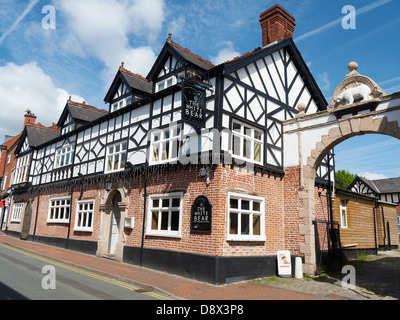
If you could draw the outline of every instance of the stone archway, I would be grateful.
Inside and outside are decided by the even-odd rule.
[[[303,237],[303,241],[300,245],[300,252],[305,258],[304,271],[309,274],[314,274],[316,270],[315,229],[313,223],[316,217],[315,182],[317,170],[324,158],[335,146],[351,137],[368,134],[381,134],[400,139],[400,92],[390,95],[385,92],[371,79],[356,72],[359,64],[352,62],[347,66],[350,72],[335,90],[332,100],[326,111],[311,115],[305,115],[303,103],[299,105],[299,114],[295,120],[287,121],[284,131],[286,135],[287,144],[293,146],[297,141],[300,171],[300,181],[298,194],[299,206],[299,217],[302,222],[299,226],[299,235]],[[292,153],[292,159],[297,155]]]
[[[117,261],[123,261],[123,249],[125,244],[124,225],[124,221],[127,214],[128,203],[127,194],[126,190],[122,187],[115,187],[108,192],[104,190],[104,196],[102,197],[102,201],[100,205],[100,220],[101,218],[100,227],[98,245],[96,255],[100,257],[106,257],[115,259]],[[113,204],[115,207],[115,203],[112,202],[119,193],[121,201],[117,203],[118,208],[120,217],[119,222],[119,230],[120,230],[118,239],[115,245],[115,250],[113,250],[113,254],[110,257],[109,253],[110,243],[110,231],[112,222],[113,210]]]
[[[316,171],[324,158],[330,150],[340,143],[352,137],[367,134],[381,134],[391,136],[400,140],[400,129],[398,121],[388,121],[386,116],[375,117],[370,114],[366,115],[354,116],[353,117],[339,121],[339,126],[330,129],[327,134],[322,136],[320,141],[316,143],[316,147],[311,151],[311,155],[307,159],[307,165],[303,166],[303,186],[300,187],[299,198],[303,206],[300,210],[300,216],[303,216],[304,225],[299,226],[300,234],[304,236],[304,242],[300,247],[300,251],[305,255],[305,263],[304,268],[306,273],[311,274],[315,273],[316,264],[315,237],[313,225],[315,218],[315,199],[314,194]]]

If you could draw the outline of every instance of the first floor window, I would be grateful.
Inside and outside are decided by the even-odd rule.
[[[156,92],[158,92],[170,87],[176,84],[177,82],[177,81],[176,77],[171,77],[169,78],[159,82],[156,87]]]
[[[126,164],[127,154],[126,156],[127,146],[127,142],[122,142],[108,147],[107,150],[107,154],[106,158],[107,160],[106,173],[115,172],[124,170]]]
[[[160,195],[149,196],[149,212],[147,230],[147,235],[174,236],[180,236],[180,225],[181,213],[182,197],[182,193],[172,193],[174,194]]]
[[[55,199],[50,199],[49,211],[48,218],[48,222],[53,223],[67,223],[69,222],[70,214],[70,205],[71,203],[70,198],[59,198]]]
[[[55,168],[58,168],[66,166],[71,165],[73,161],[74,148],[70,145],[67,145],[61,148],[56,151],[55,162]]]
[[[248,160],[252,162],[262,163],[263,159],[263,132],[248,125],[243,124],[237,121],[233,121],[232,140],[232,151],[233,155],[244,160]]]
[[[18,158],[16,168],[15,175],[15,179],[14,183],[17,184],[27,182],[29,173],[30,159],[31,159],[30,155],[29,155]]]
[[[343,228],[347,228],[347,201],[345,200],[340,200],[340,208],[341,226]]]
[[[265,240],[265,225],[264,221],[265,217],[264,198],[231,193],[228,195],[228,233],[227,240]]]
[[[181,134],[181,130],[179,126],[174,126],[176,127],[171,127],[152,132],[151,137],[150,162],[152,164],[157,164],[169,162],[173,161],[178,159],[179,154],[179,143]]]
[[[77,204],[77,209],[75,221],[75,225],[74,230],[81,231],[93,231],[93,227],[94,205],[94,201],[92,200],[90,201],[79,201]]]
[[[13,211],[11,219],[11,222],[20,222],[21,220],[22,213],[24,205],[23,203],[15,203],[13,207]]]

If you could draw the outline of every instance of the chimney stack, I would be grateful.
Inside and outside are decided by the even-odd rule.
[[[264,12],[260,16],[260,22],[262,30],[262,43],[263,47],[271,43],[285,39],[293,37],[295,26],[295,18],[291,15],[283,8],[278,4],[277,4],[272,7]]]
[[[36,118],[38,118],[34,115],[36,114],[29,113],[25,114],[24,127],[25,129],[25,126],[29,125],[34,126],[35,124]]]

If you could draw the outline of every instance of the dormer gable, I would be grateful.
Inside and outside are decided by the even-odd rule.
[[[81,103],[76,102],[71,100],[71,96],[66,104],[57,124],[57,127],[60,128],[62,135],[72,131],[103,116],[109,113],[105,110],[99,109],[93,106],[88,105],[85,101]]]
[[[187,72],[201,73],[211,69],[215,66],[210,62],[193,53],[189,50],[182,47],[171,39],[171,33],[169,36],[157,59],[147,77],[149,81],[153,82],[154,86],[153,89],[155,93],[161,91],[178,83],[179,83],[181,78],[184,77]]]
[[[367,196],[378,197],[380,192],[378,188],[376,186],[373,181],[364,178],[358,177],[356,177],[349,187],[347,189],[357,193],[367,195]]]
[[[50,127],[46,127],[41,124],[42,123],[38,123],[34,125],[27,125],[21,134],[21,137],[16,148],[14,152],[17,155],[23,155],[30,152],[38,147],[42,144],[54,139],[60,135],[60,130],[55,123]]]
[[[109,103],[109,108],[110,113],[130,105],[135,102],[145,98],[149,96],[152,92],[152,85],[147,79],[124,68],[124,63],[122,62],[111,86],[104,100],[107,103]]]

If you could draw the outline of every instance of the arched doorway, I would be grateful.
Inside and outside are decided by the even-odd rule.
[[[112,188],[112,190],[105,192],[100,205],[100,227],[98,245],[96,255],[99,257],[103,257],[115,259],[117,261],[122,261],[123,257],[123,250],[125,242],[123,226],[123,222],[126,216],[127,208],[127,194],[125,189],[121,187],[122,188]]]
[[[121,209],[120,211],[119,204],[122,199],[121,200],[121,195],[118,191],[114,196],[112,202],[111,221],[110,225],[109,244],[108,252],[110,255],[114,255],[115,253],[116,246],[118,242],[120,235]]]

